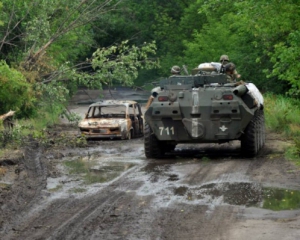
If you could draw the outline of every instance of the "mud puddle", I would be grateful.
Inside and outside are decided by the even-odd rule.
[[[269,209],[276,211],[285,210],[291,210],[300,209],[300,191],[298,191],[287,189],[266,188],[264,188],[263,196],[264,200],[262,208]]]
[[[76,160],[71,161],[67,161],[64,163],[67,167],[69,171],[70,174],[76,174],[82,176],[85,184],[102,183],[108,182],[114,179],[119,176],[124,172],[136,165],[134,163],[126,162],[102,162],[100,163],[96,161],[85,161],[81,158]]]
[[[119,178],[129,170],[140,164],[139,160],[133,160],[131,156],[123,157],[125,156],[112,156],[108,154],[103,154],[100,156],[97,154],[93,155],[88,154],[87,156],[75,157],[65,157],[62,163],[58,164],[57,167],[59,171],[64,173],[62,176],[53,178],[49,177],[47,180],[47,189],[53,196],[61,197],[66,196],[71,193],[79,195],[85,195],[89,193],[94,193],[113,181]]]
[[[256,207],[275,211],[288,210],[295,210],[300,209],[300,191],[287,189],[269,188],[261,187],[259,183],[243,182],[237,183],[211,183],[198,187],[181,186],[174,188],[173,192],[174,196],[180,197],[187,202],[193,202],[199,204],[208,205],[206,204],[221,205],[225,204],[249,207]]]
[[[224,182],[220,179],[209,183],[202,184],[199,186],[193,186],[181,183],[182,178],[181,169],[183,169],[185,165],[196,162],[193,160],[184,161],[186,160],[174,161],[151,162],[140,170],[144,173],[146,177],[144,186],[138,191],[138,194],[145,195],[149,193],[156,195],[155,206],[166,206],[171,204],[182,203],[213,206],[230,205],[248,207],[253,207],[267,209],[275,211],[290,210],[295,210],[300,209],[300,191],[296,190],[276,188],[265,187],[260,183],[254,182],[244,179],[238,179],[233,176],[232,181]]]

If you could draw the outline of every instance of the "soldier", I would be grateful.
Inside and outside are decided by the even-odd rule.
[[[171,75],[172,73],[171,78],[172,76],[176,76],[180,75],[181,70],[180,67],[175,65],[175,67],[174,65],[171,69]]]
[[[236,73],[237,73],[235,69],[235,64],[231,63],[227,63],[227,64],[223,66],[223,68],[225,72],[227,77],[227,81],[231,83],[237,82],[236,81]]]
[[[227,78],[230,79],[230,82],[236,82],[237,79],[240,78],[241,75],[236,71],[235,64],[231,63],[230,62],[228,55],[221,55],[220,60],[221,65],[222,63],[221,71],[223,71],[231,78]]]
[[[229,64],[229,57],[226,55],[221,55],[220,60],[220,64],[221,62],[222,66],[225,66],[228,62]]]
[[[151,94],[145,107],[147,110],[153,101],[155,97],[156,98],[158,94],[162,91],[161,87],[156,87],[152,89]],[[180,74],[181,70],[179,66],[176,65],[171,68],[171,74],[173,74],[169,77],[173,77],[180,76]]]

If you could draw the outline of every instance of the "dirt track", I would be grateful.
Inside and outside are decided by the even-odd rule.
[[[296,196],[300,188],[299,168],[284,159],[283,150],[287,143],[272,134],[268,134],[265,147],[255,159],[244,159],[239,156],[239,142],[219,145],[178,145],[173,153],[161,160],[147,160],[144,155],[143,138],[121,141],[108,141],[90,142],[88,147],[79,149],[65,149],[46,151],[36,145],[28,146],[24,154],[16,160],[2,159],[2,165],[6,165],[7,171],[0,186],[0,239],[152,239],[218,239],[222,240],[259,239],[300,239],[300,206],[278,204],[280,211],[269,210],[265,203],[300,201],[299,199],[281,197],[285,192]],[[97,178],[93,183],[82,174],[72,173],[71,168],[67,167],[66,162],[82,162],[88,165],[88,173]],[[275,201],[269,202],[269,197]]]

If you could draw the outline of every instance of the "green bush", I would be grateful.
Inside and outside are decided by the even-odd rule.
[[[300,163],[300,109],[300,101],[295,99],[286,97],[281,95],[265,94],[264,98],[265,102],[265,111],[266,127],[271,131],[283,134],[294,142],[294,145],[289,148],[286,153],[286,157],[289,159],[295,160]]]
[[[22,74],[16,70],[9,67],[4,61],[0,61],[0,114],[4,114],[10,110],[16,111],[16,115],[19,117],[27,117],[34,114],[34,108],[35,98],[30,84],[26,80]]]
[[[300,136],[300,102],[294,99],[285,97],[281,95],[265,94],[264,98],[265,102],[266,125],[269,130],[280,133],[284,133],[287,137],[291,137],[291,138]]]

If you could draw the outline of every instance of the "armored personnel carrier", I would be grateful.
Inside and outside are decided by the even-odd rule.
[[[240,140],[241,144],[241,153],[247,157],[254,157],[263,146],[265,142],[265,135],[264,112],[263,97],[254,84],[242,82],[229,83],[226,74],[220,72],[220,69],[213,64],[200,64],[198,68],[194,70],[194,74],[185,76],[173,76],[160,81],[160,86],[153,89],[152,94],[148,102],[148,108],[144,115],[145,120],[144,133],[144,142],[145,154],[147,158],[160,158],[167,153],[174,150],[177,144],[182,143],[223,143],[235,140]]]

